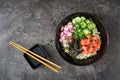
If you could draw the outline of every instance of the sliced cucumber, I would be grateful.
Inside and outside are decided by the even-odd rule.
[[[75,21],[79,23],[81,20],[81,18],[80,17],[77,17],[76,16]]]
[[[87,25],[83,20],[80,24],[80,25],[82,28],[86,28]]]
[[[94,27],[92,23],[88,24],[88,29],[92,30],[93,28],[94,30]]]
[[[72,23],[75,24],[76,24],[76,20],[74,19],[72,19]]]
[[[89,29],[85,29],[83,30],[84,34],[90,34],[91,33]]]
[[[96,28],[96,24],[94,23],[92,23],[93,28]]]
[[[81,18],[81,21],[85,21],[86,19],[83,15]]]
[[[87,19],[86,22],[88,24],[92,23],[90,21],[90,20]]]

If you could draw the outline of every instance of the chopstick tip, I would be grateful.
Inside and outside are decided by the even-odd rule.
[[[9,44],[13,43],[13,41],[9,41]]]
[[[58,73],[59,73],[59,71],[55,72]]]

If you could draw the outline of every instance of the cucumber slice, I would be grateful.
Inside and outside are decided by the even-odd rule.
[[[85,29],[83,30],[84,34],[90,34],[91,33],[89,29]]]
[[[80,17],[77,17],[76,16],[75,21],[79,23],[81,20],[81,18]]]
[[[92,23],[93,29],[96,28],[96,24],[94,23]]]
[[[72,23],[75,24],[76,24],[76,20],[74,19],[72,19]]]
[[[81,18],[81,21],[85,21],[86,19],[83,15]]]
[[[88,24],[88,29],[92,30],[93,29],[93,25],[91,24],[92,23]]]
[[[87,19],[86,22],[88,24],[92,23],[90,21],[90,20]]]
[[[80,25],[82,28],[86,28],[87,25],[83,20],[80,24]]]
[[[80,25],[79,27],[79,24],[75,24],[76,29],[79,29]]]
[[[98,32],[97,28],[93,29],[92,32],[93,36],[95,34],[100,34],[100,32]]]

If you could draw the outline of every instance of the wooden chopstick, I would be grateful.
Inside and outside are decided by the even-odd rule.
[[[18,46],[24,50],[27,51],[33,55],[49,63],[50,64],[55,65],[53,66],[57,66],[56,67],[61,69],[61,66],[58,65],[54,63],[49,60],[46,59],[41,56],[40,56],[33,52],[19,45],[12,41],[9,42],[12,43]]]
[[[58,73],[60,72],[46,63],[40,60],[29,53],[24,50],[18,46],[14,44],[11,42],[9,42],[10,44],[18,49],[29,56],[41,63],[52,70],[57,73]]]

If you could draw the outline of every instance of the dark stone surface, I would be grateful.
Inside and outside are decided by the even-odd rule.
[[[120,32],[120,1],[118,0],[65,0],[0,0],[0,80],[120,80],[120,48]],[[56,49],[54,43],[52,43],[52,47],[47,46],[46,44],[50,42],[48,41],[55,38],[55,33],[56,27],[61,20],[67,15],[74,13],[75,12],[85,12],[94,13],[101,19],[109,33],[109,45],[104,55],[100,60],[95,63],[91,65],[85,66],[75,66],[68,63],[61,58]],[[33,70],[25,60],[22,53],[11,46],[7,43],[11,40],[12,40],[22,45],[27,48],[31,48],[34,44],[38,43],[44,45],[49,55],[51,60],[62,66],[62,70],[61,68],[59,75],[53,72],[49,69],[41,65],[38,69],[34,70]]]

